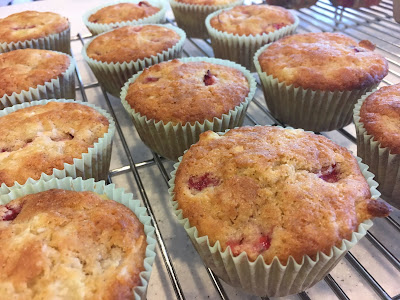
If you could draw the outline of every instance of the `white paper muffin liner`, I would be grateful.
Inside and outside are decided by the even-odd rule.
[[[179,162],[174,165],[174,170],[171,174],[169,193],[171,204],[180,224],[183,225],[194,246],[206,265],[219,277],[232,286],[242,289],[248,293],[260,296],[275,297],[285,296],[301,292],[311,287],[326,276],[336,265],[345,254],[365,235],[367,231],[373,224],[371,220],[366,220],[360,224],[357,231],[353,233],[350,240],[344,239],[339,247],[334,246],[328,255],[322,252],[317,253],[315,260],[306,255],[299,265],[291,255],[288,260],[286,265],[282,264],[276,256],[270,264],[266,264],[261,255],[253,262],[249,260],[246,253],[244,252],[237,256],[233,256],[230,246],[223,252],[218,241],[212,246],[207,236],[199,236],[197,228],[191,226],[187,218],[183,219],[183,214],[178,204],[174,199],[175,175],[181,161],[183,157],[179,157]],[[373,199],[379,198],[380,194],[376,188],[379,185],[373,179],[374,175],[368,171],[368,166],[362,163],[360,158],[356,157],[360,168],[370,187],[371,194]],[[228,130],[223,133],[219,131],[219,135],[225,134]]]
[[[142,299],[146,299],[147,286],[149,281],[153,263],[156,255],[155,251],[156,243],[154,235],[154,228],[151,223],[151,219],[147,213],[146,208],[142,207],[139,200],[134,200],[131,193],[125,193],[123,188],[116,188],[114,184],[105,185],[105,181],[95,182],[94,179],[84,180],[81,178],[74,179],[70,177],[60,179],[52,179],[48,181],[42,180],[34,181],[21,185],[12,187],[10,193],[1,193],[0,200],[0,205],[4,205],[17,198],[30,194],[38,193],[52,189],[61,189],[80,192],[85,191],[91,191],[101,195],[105,195],[110,199],[122,204],[129,208],[137,217],[144,226],[144,232],[146,236],[147,245],[145,254],[144,265],[144,271],[140,272],[141,285],[134,288],[132,292],[136,300]]]
[[[212,18],[218,15],[224,11],[231,9],[227,9],[219,10],[207,16],[205,23],[208,33],[211,39],[211,42],[215,57],[219,58],[228,59],[244,66],[253,72],[256,71],[253,62],[255,52],[263,45],[276,41],[282,37],[290,35],[294,33],[299,23],[299,19],[296,15],[292,14],[295,18],[295,22],[273,32],[254,35],[241,35],[229,33],[218,30],[211,26],[210,22]]]
[[[13,50],[29,48],[40,49],[44,49],[58,51],[70,54],[70,26],[67,29],[59,33],[52,34],[48,36],[41,38],[9,43],[6,42],[0,43],[0,53],[8,52]]]
[[[128,80],[135,74],[155,64],[175,58],[180,58],[182,55],[182,51],[186,36],[185,32],[175,26],[167,25],[156,25],[158,26],[167,28],[175,31],[180,37],[179,41],[172,47],[156,55],[150,56],[142,60],[141,59],[134,61],[119,63],[110,62],[112,63],[102,62],[91,58],[87,55],[86,51],[93,39],[83,47],[82,54],[84,58],[100,83],[107,91],[116,97],[120,96],[121,89]]]
[[[285,124],[295,127],[316,132],[329,131],[342,128],[352,122],[352,118],[354,106],[358,99],[365,94],[378,86],[378,84],[359,90],[343,91],[329,91],[305,89],[301,87],[294,87],[294,85],[287,85],[272,76],[262,71],[258,58],[265,49],[272,44],[267,44],[258,50],[254,57],[254,63],[262,85],[266,103],[273,116]]]
[[[95,35],[117,28],[125,26],[137,25],[146,24],[150,24],[165,23],[165,16],[167,9],[167,5],[164,0],[157,1],[155,0],[145,0],[153,6],[157,7],[161,10],[156,13],[147,17],[141,19],[129,21],[118,22],[107,24],[89,22],[89,17],[95,13],[102,8],[120,3],[132,3],[137,4],[142,0],[121,0],[99,6],[86,12],[83,16],[83,22],[92,34]]]
[[[47,99],[56,99],[60,98],[71,99],[75,99],[75,63],[73,58],[68,55],[70,60],[70,64],[66,71],[64,72],[58,77],[35,87],[30,87],[29,90],[25,90],[18,93],[13,93],[10,95],[3,95],[0,99],[0,109],[22,103],[29,102],[36,100]],[[66,55],[64,52],[60,54]]]
[[[64,169],[58,169],[54,168],[52,174],[48,174],[42,173],[40,179],[48,181],[53,178],[60,178],[71,177],[75,178],[80,177],[84,179],[93,178],[97,181],[107,179],[111,156],[112,144],[112,140],[115,130],[115,124],[113,118],[104,110],[92,104],[86,102],[76,101],[69,99],[52,99],[48,100],[34,101],[29,103],[25,103],[6,108],[0,111],[0,117],[4,116],[23,108],[39,105],[44,105],[50,102],[77,103],[91,107],[107,118],[109,122],[109,126],[108,130],[93,146],[89,148],[87,153],[83,153],[81,158],[74,158],[72,164],[64,163]],[[8,190],[11,187],[7,187],[5,183],[1,183],[0,193]],[[31,178],[28,178],[27,183],[35,181]],[[14,186],[20,186],[21,184],[14,182]]]
[[[365,163],[369,165],[371,172],[375,174],[375,179],[379,184],[378,190],[382,193],[382,198],[398,209],[400,209],[400,154],[394,154],[390,153],[390,149],[381,145],[379,141],[375,140],[375,138],[367,132],[364,126],[364,123],[360,121],[360,110],[362,105],[365,100],[372,92],[370,92],[359,99],[354,109],[354,122],[356,127],[357,139],[357,155],[362,158]]]
[[[130,84],[134,82],[141,72],[131,78],[123,87],[121,93],[121,100],[124,107],[131,117],[140,137],[145,144],[154,151],[163,156],[171,160],[177,161],[180,156],[193,144],[197,142],[201,133],[208,130],[217,131],[221,131],[242,125],[246,114],[247,108],[253,97],[256,90],[256,83],[254,78],[249,71],[233,62],[218,59],[203,57],[188,57],[188,58],[179,59],[183,62],[194,62],[203,61],[235,68],[242,72],[249,82],[249,93],[245,99],[241,104],[230,110],[228,114],[223,114],[221,118],[215,118],[211,121],[207,120],[200,121],[196,121],[193,125],[189,123],[184,124],[180,123],[174,125],[172,122],[165,123],[162,121],[156,122],[154,119],[150,119],[131,108],[131,107],[125,99]]]
[[[178,2],[174,0],[170,0],[170,4],[175,17],[175,20],[178,26],[184,30],[189,37],[206,39],[208,36],[207,29],[205,24],[205,20],[208,15],[220,9],[229,8],[243,4],[243,0],[237,0],[228,4],[222,5],[208,5],[190,4]]]

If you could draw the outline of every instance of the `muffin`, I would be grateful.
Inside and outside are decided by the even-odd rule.
[[[209,130],[219,131],[242,125],[247,107],[254,94],[256,86],[255,80],[247,70],[240,66],[228,61],[206,58],[186,58],[179,60],[173,60],[155,65],[134,76],[124,86],[121,93],[121,99],[125,108],[132,117],[136,128],[143,142],[150,148],[159,154],[172,160],[177,160],[189,146],[197,141],[200,133]]]
[[[273,0],[266,0],[267,3],[271,5],[277,5],[282,6],[286,8],[295,9],[299,9],[305,7],[309,7],[315,4],[318,0]]]
[[[27,48],[44,49],[53,50],[70,53],[70,29],[68,20],[58,14],[51,12],[24,11],[22,12],[13,14],[0,20],[0,53],[7,52],[13,50]]]
[[[101,179],[106,179],[110,162],[112,137],[115,130],[114,122],[106,112],[86,103],[61,100],[49,100],[47,101],[36,101],[7,108],[0,112],[0,185],[12,186],[16,182],[23,184],[30,178],[36,180],[45,174],[51,177],[64,177],[68,176]]]
[[[308,33],[289,36],[261,48],[254,57],[254,62],[261,80],[268,108],[277,119],[286,124],[318,132],[339,129],[351,123],[353,106],[360,97],[377,86],[388,73],[388,64],[385,58],[378,53],[374,52],[374,45],[370,42],[365,40],[358,43],[350,37],[337,33]]]
[[[393,0],[393,16],[395,20],[399,23],[400,23],[400,0]]]
[[[113,4],[107,4],[96,8],[85,13],[83,17],[83,21],[88,28],[90,32],[94,35],[120,27],[142,24],[150,24],[161,23],[165,21],[166,5],[161,1],[128,1],[123,1]]]
[[[176,171],[171,190],[176,212],[206,263],[218,276],[231,285],[240,287],[253,294],[270,297],[284,296],[302,291],[322,279],[338,261],[365,233],[365,229],[371,226],[370,218],[388,216],[390,209],[385,203],[375,200],[379,194],[374,190],[374,196],[355,159],[347,149],[337,145],[325,137],[301,130],[289,129],[267,126],[237,128],[220,135],[211,131],[201,134],[199,142],[191,147],[184,155]]]
[[[166,60],[181,57],[183,45],[186,37],[185,33],[178,28],[168,25],[142,25],[138,26],[126,26],[100,35],[95,38],[83,48],[82,54],[100,83],[104,86],[107,91],[117,97],[119,97],[121,88],[124,84],[132,75],[145,68]]]
[[[36,49],[20,49],[0,54],[0,109],[20,103],[27,102],[34,100],[56,98],[75,98],[75,80],[73,59],[68,55],[58,52]]]
[[[218,11],[209,15],[206,19],[206,26],[211,39],[212,46],[215,57],[228,59],[238,63],[255,72],[253,61],[254,54],[261,46],[279,39],[294,32],[298,24],[298,19],[287,10],[281,7],[265,5],[243,5],[232,8]]]
[[[353,8],[368,7],[375,5],[380,5],[378,4],[382,1],[380,0],[330,0],[331,4],[335,6],[340,6]]]
[[[145,299],[147,285],[155,255],[154,229],[150,224],[150,219],[138,200],[111,185],[105,186],[104,182],[95,182],[88,180],[65,178],[61,180],[54,179],[49,182],[41,181],[13,189],[13,193],[2,195],[0,209],[0,236],[3,242],[0,251],[0,289],[5,299],[117,299]]]
[[[357,138],[357,153],[370,167],[370,171],[376,175],[375,179],[379,184],[379,191],[383,194],[383,198],[399,209],[400,207],[400,84],[384,87],[372,93],[361,98],[354,110],[354,121],[356,126]]]
[[[175,17],[175,20],[178,26],[184,30],[189,37],[196,38],[208,38],[207,27],[206,29],[205,23],[206,17],[210,14],[216,11],[221,9],[233,7],[242,4],[244,0],[170,0],[170,4]]]

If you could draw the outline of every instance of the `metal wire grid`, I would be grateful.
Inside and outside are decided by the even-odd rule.
[[[390,73],[381,85],[388,85],[400,82],[400,47],[399,43],[400,27],[391,17],[392,1],[383,0],[378,7],[364,8],[359,10],[347,9],[338,9],[331,6],[328,0],[318,1],[315,6],[297,11],[298,16],[301,22],[297,32],[340,31],[359,40],[367,38],[377,44],[377,50],[383,53],[390,63]],[[170,188],[168,182],[170,178],[167,169],[171,169],[171,163],[151,151],[152,159],[135,162],[128,145],[126,137],[122,129],[113,104],[103,87],[101,88],[103,99],[115,121],[117,129],[128,164],[110,171],[108,178],[110,184],[114,176],[130,171],[135,180],[138,191],[143,202],[148,211],[153,223],[160,251],[174,291],[177,299],[185,299],[179,279],[159,226],[140,174],[139,169],[156,165],[165,182],[166,188]],[[274,118],[265,106],[259,83],[258,90],[246,116],[246,123],[252,125],[262,124],[277,125],[285,126],[280,121]],[[400,294],[392,297],[381,286],[365,267],[361,264],[353,254],[349,252],[345,258],[373,289],[378,297],[382,299],[400,299]],[[212,56],[210,40],[188,39],[183,50],[185,56]],[[337,131],[323,134],[346,145],[354,151],[356,142],[354,126],[350,125]],[[400,261],[391,251],[370,232],[368,232],[366,238],[396,270],[400,273]],[[339,299],[350,299],[335,279],[329,273],[324,280]],[[82,80],[81,71],[77,68],[76,73],[78,80],[78,88],[84,101],[89,101],[86,93],[87,89],[99,86],[98,81],[84,85]],[[209,268],[205,267],[212,283],[221,299],[229,299],[222,284]],[[400,224],[390,216],[386,220],[388,226],[394,227],[397,235],[393,237],[396,241],[400,236]],[[297,295],[300,299],[311,299],[305,291]],[[86,37],[82,38],[78,33],[77,38],[72,40],[79,41],[84,45]],[[255,116],[255,110],[263,114],[263,121],[259,122],[259,117]],[[166,19],[169,23],[176,25],[172,19]]]

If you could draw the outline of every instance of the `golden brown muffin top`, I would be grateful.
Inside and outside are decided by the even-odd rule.
[[[10,96],[13,92],[18,93],[24,90],[29,90],[30,87],[34,88],[59,77],[62,73],[66,71],[71,64],[70,59],[67,55],[48,50],[32,49],[20,49],[0,54],[0,97],[6,94]]]
[[[174,193],[184,217],[189,219],[191,226],[196,226],[200,236],[208,236],[211,246],[219,240],[223,252],[229,245],[236,256],[245,251],[252,262],[261,254],[267,264],[271,263],[274,257],[278,258],[285,265],[290,255],[299,263],[305,254],[314,258],[320,250],[328,255],[333,246],[340,246],[343,239],[349,239],[360,223],[369,218],[387,216],[390,210],[386,204],[372,199],[369,187],[359,168],[356,160],[347,149],[337,145],[325,137],[298,130],[264,126],[236,128],[221,136],[210,131],[200,134],[200,141],[194,145],[185,153],[176,173]]]
[[[236,2],[238,0],[174,0],[179,3],[183,3],[193,5],[206,5],[210,6],[225,5]]]
[[[64,163],[73,163],[73,158],[82,158],[82,153],[86,153],[108,130],[109,124],[107,118],[94,109],[85,105],[77,103],[69,103],[51,102],[45,105],[37,105],[21,109],[0,118],[0,186],[3,182],[8,186],[12,186],[15,181],[23,185],[28,178],[39,179],[42,173],[53,174],[53,168],[64,169]]]
[[[388,64],[385,58],[379,54],[374,52],[374,45],[370,42],[365,40],[358,43],[353,39],[344,35],[337,33],[308,33],[306,34],[299,34],[285,37],[273,43],[259,56],[259,61],[262,71],[276,78],[287,85],[292,85],[308,89],[334,91],[338,90],[342,91],[347,90],[362,89],[379,83],[388,74]]]
[[[181,37],[173,30],[165,27],[154,25],[145,25],[141,26],[126,26],[98,36],[91,41],[86,51],[89,58],[108,63],[115,62],[113,63],[119,62],[120,63],[134,61],[155,55],[167,50],[177,44]]]
[[[182,62],[176,59],[171,61],[161,63],[144,70],[130,86],[125,99],[135,111],[152,120],[185,124],[198,122],[202,123],[206,120],[212,121],[213,117],[220,118],[245,100],[249,92],[249,84],[243,73],[234,68],[206,62]]]
[[[157,13],[160,9],[151,5],[151,4],[146,1],[141,1],[138,3],[121,3],[104,7],[100,9],[90,16],[88,20],[93,23],[108,24],[112,23],[132,21],[142,19],[148,17]]]
[[[132,287],[140,285],[139,273],[144,270],[145,251],[147,244],[143,226],[135,215],[127,207],[113,200],[104,199],[92,192],[80,192],[55,189],[15,199],[6,205],[0,207],[0,238],[2,242],[0,249],[0,288],[4,299],[133,299]]]
[[[52,12],[23,11],[23,12],[13,14],[0,20],[0,43],[6,42],[7,43],[37,39],[41,38],[64,31],[69,28],[68,19]]]
[[[254,35],[272,32],[285,26],[293,24],[295,21],[294,17],[289,11],[282,7],[266,5],[244,5],[240,6],[237,6],[229,10],[224,11],[211,19],[210,23],[212,27],[220,31],[240,35]]]
[[[390,148],[390,152],[394,154],[400,154],[400,84],[396,84],[396,85],[384,87],[375,92],[367,97],[363,103],[360,110],[360,120],[363,124],[368,134],[372,135],[374,139],[380,142],[382,146]]]

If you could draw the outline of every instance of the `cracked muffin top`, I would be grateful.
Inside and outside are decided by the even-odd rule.
[[[49,36],[49,35],[59,33],[69,28],[68,20],[58,14],[51,12],[24,11],[22,12],[13,14],[0,20],[0,43],[6,42],[7,43],[37,39]]]
[[[368,134],[372,135],[376,141],[379,141],[382,147],[389,147],[392,154],[400,154],[400,84],[395,85],[383,87],[377,91],[368,96],[361,106],[360,113],[360,121],[362,123]]]
[[[156,122],[160,121],[178,123],[193,123],[198,122],[202,123],[206,120],[212,121],[214,117],[220,118],[245,100],[250,90],[249,82],[242,72],[234,68],[206,62],[182,62],[176,59],[171,61],[161,63],[144,70],[128,88],[126,100],[135,111],[140,113],[150,119],[154,119]]]
[[[254,35],[272,32],[285,26],[293,24],[295,21],[294,17],[289,11],[282,7],[266,5],[245,5],[241,6],[237,6],[231,9],[222,12],[210,20],[210,23],[212,27],[220,31],[240,35]]]
[[[258,59],[262,70],[287,85],[292,85],[306,89],[330,91],[341,91],[367,88],[379,83],[388,74],[388,64],[385,58],[381,55],[373,51],[375,47],[372,43],[366,40],[357,43],[354,39],[338,33],[307,33],[285,37],[273,43],[261,53]]]
[[[39,179],[42,173],[53,174],[53,168],[64,169],[64,163],[73,163],[73,158],[81,158],[83,153],[87,153],[89,148],[93,146],[108,130],[109,124],[107,118],[91,107],[77,103],[51,102],[45,105],[37,105],[17,110],[0,118],[0,186],[3,182],[8,186],[12,186],[15,181],[23,185],[28,178]]]
[[[48,50],[32,49],[20,49],[0,54],[0,98],[4,95],[10,95],[13,93],[19,93],[24,90],[29,90],[29,88],[36,88],[36,87],[59,77],[67,70],[71,63],[68,55]]]
[[[90,16],[88,20],[93,23],[107,24],[120,22],[124,22],[138,20],[148,17],[157,13],[160,9],[151,5],[151,4],[146,1],[141,1],[138,3],[120,3],[113,5],[107,6],[100,9]]]
[[[112,62],[119,63],[134,61],[159,54],[169,49],[179,42],[180,38],[179,34],[173,30],[165,27],[154,25],[144,25],[142,26],[128,26],[122,27],[101,35],[93,39],[87,49],[86,52],[89,57],[98,61],[110,63]]]
[[[0,207],[0,238],[2,242],[0,249],[0,290],[3,299],[133,299],[132,288],[141,284],[139,274],[144,268],[145,249],[147,245],[144,227],[130,209],[115,201],[91,192],[80,192],[55,189],[18,198]]]
[[[364,220],[388,215],[391,209],[384,203],[371,199],[370,189],[359,168],[356,160],[347,149],[337,145],[325,137],[298,130],[264,126],[235,128],[221,136],[210,131],[201,134],[199,142],[191,147],[184,155],[176,173],[174,193],[184,218],[188,218],[191,226],[195,226],[199,232],[199,236],[208,236],[211,246],[219,240],[223,252],[229,245],[235,256],[245,251],[252,262],[261,254],[268,265],[276,257],[285,265],[290,256],[300,263],[304,255],[314,258],[320,250],[328,255],[333,246],[340,246],[343,239],[349,239],[353,233]]]

